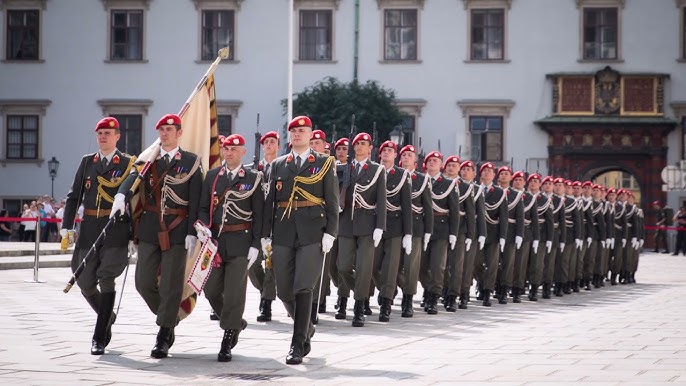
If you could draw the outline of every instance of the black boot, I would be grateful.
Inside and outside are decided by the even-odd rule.
[[[311,310],[310,315],[311,323],[316,325],[317,323],[318,325],[318,304],[314,303],[312,304],[311,305]]]
[[[573,292],[577,293],[580,292],[580,281],[578,278],[571,283],[573,291]]]
[[[448,295],[447,300],[445,306],[446,311],[451,312],[456,312],[457,310],[457,304],[456,299],[458,298],[454,295]]]
[[[422,300],[420,304],[420,307],[424,308],[425,312],[426,310],[426,305],[428,297],[428,291],[426,290],[423,291]]]
[[[562,297],[563,295],[563,286],[564,286],[562,282],[556,282],[555,284],[554,295],[557,297]]]
[[[156,343],[151,352],[151,357],[159,359],[162,358],[166,358],[168,355],[168,351],[170,347],[173,342],[172,340],[173,332],[173,328],[167,327],[161,327],[157,335]]]
[[[220,350],[218,354],[218,362],[227,362],[231,361],[232,357],[231,350],[231,343],[233,339],[233,335],[236,330],[228,329],[224,331],[224,335],[221,343]]]
[[[335,319],[346,319],[346,312],[347,302],[348,298],[344,297],[340,297],[338,298],[337,307],[337,311],[335,315]]]
[[[532,284],[534,283],[530,284],[530,290],[528,295],[528,299],[531,301],[536,301],[538,300],[537,296],[538,290],[538,284]]]
[[[401,316],[404,317],[408,318],[409,317],[413,317],[413,295],[409,294],[405,294],[403,295],[402,304],[402,311]]]
[[[500,293],[498,299],[498,303],[501,304],[507,304],[507,297],[508,287],[503,285],[502,284],[499,288],[501,292]]]
[[[588,278],[587,277],[584,281],[583,286],[584,284],[584,289],[587,291],[591,291],[592,289],[591,284],[591,280]]]
[[[468,297],[469,295],[465,293],[461,293],[463,294],[460,294],[458,306],[459,309],[467,309],[468,307]]]
[[[566,294],[571,294],[572,292],[572,282],[568,281],[569,282],[564,283],[562,287],[563,289],[563,293]]]
[[[318,307],[318,313],[326,313],[326,300],[324,297],[319,304]]]
[[[437,306],[439,295],[434,293],[428,292],[426,312],[431,315],[433,315],[437,314],[438,310],[437,311]]]
[[[102,293],[100,297],[98,316],[92,340],[91,355],[104,355],[106,345],[109,341],[108,336],[111,337],[110,323],[113,312],[113,308],[116,296],[116,292]]]
[[[261,303],[262,305],[260,311],[261,311],[260,315],[257,316],[257,321],[260,322],[268,322],[272,320],[272,311],[271,307],[272,301],[273,300],[263,299]]]
[[[366,298],[364,301],[364,315],[372,315],[373,313],[370,307],[369,298]]]
[[[483,290],[483,301],[482,305],[487,307],[491,307],[492,304],[491,303],[490,299],[491,295],[491,291],[487,289]]]
[[[631,284],[635,284],[636,283],[635,276],[635,272],[633,272],[629,274],[629,281]]]
[[[380,302],[379,321],[382,322],[389,322],[390,318],[391,308],[391,299],[383,297],[380,298]]]
[[[520,295],[524,291],[518,288],[513,288],[512,291],[513,299],[513,303],[521,303],[521,299]]]
[[[484,290],[481,285],[480,282],[477,282],[477,284],[476,288],[477,294],[476,299],[479,300],[483,300],[484,298]]]
[[[545,299],[550,299],[551,297],[551,284],[549,283],[544,283],[543,286],[542,293],[542,297]]]
[[[355,327],[363,327],[364,325],[365,320],[364,313],[364,300],[355,300],[354,307],[354,316],[352,322],[352,326]]]
[[[617,285],[617,277],[618,275],[616,273],[612,272],[611,275],[611,285]]]
[[[301,364],[304,356],[308,355],[310,348],[310,333],[309,329],[311,325],[310,315],[312,307],[312,292],[302,293],[296,295],[295,302],[289,303],[294,305],[294,330],[290,350],[286,358],[286,364]]]

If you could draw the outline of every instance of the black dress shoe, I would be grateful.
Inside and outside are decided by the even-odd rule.
[[[103,342],[99,342],[93,339],[92,344],[91,351],[91,355],[103,355],[105,352],[105,346]]]
[[[230,346],[232,350],[236,345],[237,345],[240,332],[248,327],[247,326],[247,321],[243,319],[242,318],[241,324],[241,328],[238,330],[232,330],[234,331],[232,335],[231,336],[231,344]],[[173,335],[173,330],[172,333]]]
[[[297,364],[301,364],[303,360],[302,349],[301,347],[297,347],[298,345],[296,344],[292,344],[289,352],[286,358],[286,364],[292,365]]]
[[[458,309],[467,309],[468,307],[468,295],[464,294],[461,294],[459,298],[458,306]]]
[[[151,357],[159,359],[168,357],[168,351],[171,345],[170,342],[173,332],[173,328],[161,327],[157,336],[157,340],[155,345],[151,351]]]
[[[346,319],[346,313],[347,301],[348,299],[344,297],[340,297],[338,298],[337,307],[337,311],[335,314],[335,319]]]
[[[260,312],[261,311],[260,315],[257,316],[256,320],[259,322],[267,322],[272,320],[272,311],[271,306],[272,300],[266,300],[266,299],[261,302]]]

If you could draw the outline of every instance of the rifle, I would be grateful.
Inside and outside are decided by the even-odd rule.
[[[334,123],[332,127],[332,131],[331,142],[332,150],[334,150],[333,147],[334,147],[336,143],[338,138],[337,137],[336,125]]]
[[[259,126],[260,116],[259,111],[257,114],[256,125],[255,140],[253,162],[253,168],[257,171],[260,160],[260,146],[261,134],[259,131]]]
[[[351,121],[351,127],[348,139],[349,139],[348,157],[347,162],[344,166],[342,175],[340,181],[340,195],[339,204],[342,210],[345,209],[345,203],[347,190],[351,183],[351,171],[352,161],[355,157],[354,148],[352,142],[356,134],[355,119],[355,114],[353,113]]]
[[[378,138],[379,134],[376,126],[376,122],[374,120],[373,124],[372,137],[372,155],[371,159],[375,162],[379,163],[378,146],[379,148]]]

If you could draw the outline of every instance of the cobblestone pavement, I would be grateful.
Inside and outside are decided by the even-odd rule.
[[[301,366],[287,366],[284,359],[289,347],[292,325],[281,305],[274,302],[274,321],[267,323],[255,323],[260,294],[248,283],[245,318],[249,323],[233,353],[233,362],[217,363],[216,358],[222,334],[216,322],[209,321],[209,303],[202,297],[192,314],[177,327],[175,343],[167,359],[157,360],[149,357],[157,331],[153,316],[134,289],[133,281],[134,265],[129,271],[120,311],[106,355],[92,357],[89,352],[95,316],[75,287],[68,295],[62,292],[70,273],[67,268],[40,269],[40,283],[32,283],[33,271],[28,269],[0,270],[0,380],[4,385],[34,384],[102,385],[109,384],[190,384],[194,385],[239,383],[382,384],[401,382],[412,384],[595,384],[686,384],[686,257],[644,253],[636,278],[639,284],[611,286],[549,300],[483,307],[472,298],[469,309],[450,314],[441,308],[438,315],[428,315],[420,311],[415,298],[415,318],[400,318],[400,297],[396,299],[390,323],[379,323],[377,306],[363,329],[351,327],[351,309],[347,321],[334,320],[333,314],[334,296],[328,299],[328,313],[321,316],[310,354]]]

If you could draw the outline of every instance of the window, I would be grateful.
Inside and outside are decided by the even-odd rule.
[[[401,124],[403,139],[402,146],[410,144],[418,145],[418,139],[419,137],[417,124],[423,108],[427,102],[425,99],[417,98],[418,99],[409,98],[405,99],[399,98],[394,101],[395,106],[405,115]]]
[[[218,134],[226,137],[232,134],[232,115],[228,114],[218,114],[217,118]]]
[[[120,127],[120,138],[116,145],[119,150],[130,155],[137,155],[141,153],[142,149],[142,138],[143,116],[136,114],[113,114],[112,116],[118,120]]]
[[[639,188],[638,184],[636,180],[633,176],[632,174],[622,171],[621,172],[621,187],[625,189],[635,190]]]
[[[38,129],[39,115],[7,115],[6,119],[7,135],[7,141],[6,154],[8,159],[38,159],[38,139],[39,131]]]
[[[110,60],[143,60],[143,10],[113,10],[111,13],[111,47]]]
[[[503,120],[502,116],[471,116],[469,122],[470,122],[471,144],[471,159],[474,161],[502,161],[503,157]]]
[[[39,60],[39,10],[7,10],[7,17],[6,48],[6,60]]]
[[[618,59],[618,8],[583,8],[583,58],[587,60],[593,60]]]
[[[504,60],[504,9],[471,9],[471,60]]]
[[[300,16],[299,39],[299,60],[332,60],[332,10],[300,10]]]
[[[217,56],[218,49],[229,46],[229,55],[228,60],[234,60],[234,10],[202,10],[202,47],[201,60],[214,60]]]
[[[239,109],[242,105],[242,101],[236,100],[216,100],[217,114],[217,118],[218,134],[221,135],[227,136],[233,133],[233,128],[235,125],[235,120],[238,116]]]
[[[681,40],[682,44],[681,61],[686,60],[686,1],[683,2],[684,6],[681,9],[682,13],[681,18]]]
[[[418,13],[417,9],[386,9],[384,12],[384,60],[417,60],[417,25]]]

